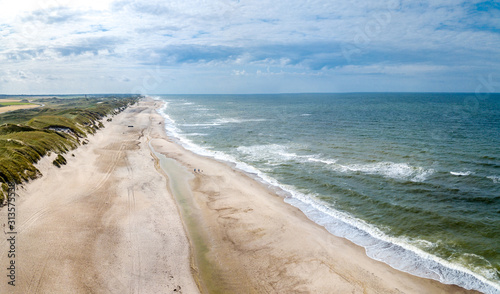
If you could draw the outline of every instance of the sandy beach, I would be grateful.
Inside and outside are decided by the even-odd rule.
[[[298,209],[285,203],[282,198],[267,187],[228,165],[187,151],[167,137],[163,128],[163,119],[156,111],[162,102],[146,99],[105,123],[105,128],[89,139],[89,143],[67,154],[68,164],[59,169],[52,165],[51,158],[44,158],[38,166],[44,176],[19,188],[16,201],[15,286],[8,285],[7,268],[11,259],[4,253],[0,258],[0,264],[4,272],[0,277],[0,293],[278,293],[474,293],[458,287],[420,278],[395,270],[383,263],[368,258],[363,249],[344,239],[333,236],[322,227],[311,221]],[[0,242],[1,251],[8,252],[10,245],[5,236]],[[7,221],[7,212],[4,207],[0,212],[2,223]]]
[[[0,280],[0,293],[198,293],[198,289],[192,277],[189,259],[189,244],[176,206],[166,187],[167,180],[156,170],[154,160],[146,142],[152,129],[150,114],[155,111],[143,106],[135,106],[114,117],[111,123],[104,121],[105,127],[89,138],[89,143],[65,155],[68,164],[59,169],[52,165],[53,157],[44,159],[37,165],[44,176],[17,189],[16,205],[15,286],[8,285],[7,268],[11,259],[6,254],[10,247],[6,236],[0,240],[2,273]],[[7,221],[7,211],[5,206],[0,212],[2,224]]]
[[[12,106],[8,106],[0,107],[0,113],[10,112],[11,111],[23,109],[27,109],[41,107],[40,105],[10,105]],[[8,102],[10,101],[6,101],[4,102]]]

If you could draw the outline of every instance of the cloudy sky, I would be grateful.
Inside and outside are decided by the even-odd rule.
[[[428,91],[449,92],[500,91],[500,1],[424,0],[290,0],[286,1],[252,0],[85,0],[0,0],[0,93],[7,94],[126,93],[262,93],[297,92]]]

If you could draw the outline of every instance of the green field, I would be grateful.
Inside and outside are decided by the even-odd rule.
[[[0,107],[16,105],[35,105],[35,104],[27,102],[1,102],[1,99],[0,101]]]
[[[52,152],[59,154],[53,164],[59,167],[66,162],[63,154],[87,142],[86,137],[104,126],[100,120],[109,115],[116,115],[127,107],[137,102],[140,96],[131,96],[119,97],[110,96],[106,97],[78,98],[53,97],[33,99],[35,103],[44,105],[44,107],[18,110],[0,114],[0,181],[2,188],[0,192],[0,204],[4,203],[6,193],[9,183],[21,184],[42,175],[34,165],[44,156]],[[0,102],[1,103],[24,103],[22,102]]]

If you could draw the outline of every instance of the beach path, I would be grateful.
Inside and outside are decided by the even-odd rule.
[[[133,106],[113,118],[113,122],[104,122],[106,127],[89,138],[90,142],[64,155],[69,163],[59,169],[50,162],[55,157],[45,158],[37,165],[44,176],[17,189],[15,220],[16,224],[15,259],[7,256],[10,245],[6,237],[0,240],[0,266],[0,293],[199,293],[192,276],[189,256],[190,248],[176,205],[166,188],[167,181],[157,170],[147,142],[151,126],[151,113],[155,111],[153,107]],[[15,286],[9,285],[8,268],[11,261],[15,261]],[[7,221],[7,210],[5,206],[0,212],[1,224]]]

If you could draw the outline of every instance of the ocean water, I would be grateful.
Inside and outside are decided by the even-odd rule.
[[[469,94],[442,94],[352,93],[344,94],[217,95],[173,95],[156,97],[166,102],[160,112],[165,118],[167,132],[187,148],[197,153],[231,163],[272,187],[290,204],[298,207],[311,219],[324,226],[333,234],[344,237],[365,248],[370,257],[385,262],[398,270],[487,293],[500,293],[500,95],[493,94],[479,98]]]

